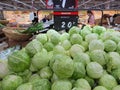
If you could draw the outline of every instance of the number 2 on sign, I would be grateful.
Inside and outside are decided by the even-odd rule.
[[[65,28],[65,24],[67,23],[63,22],[62,23],[61,27],[64,28]]]

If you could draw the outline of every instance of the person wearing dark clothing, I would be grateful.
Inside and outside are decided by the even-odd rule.
[[[37,17],[36,13],[34,13],[34,19],[32,21],[33,25],[34,24],[38,23],[38,15]]]
[[[53,0],[54,4],[54,7],[58,9],[64,8],[65,9],[73,9],[77,6],[74,5],[76,5],[76,1],[74,0]]]

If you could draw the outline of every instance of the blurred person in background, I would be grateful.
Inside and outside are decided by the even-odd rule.
[[[36,13],[34,13],[34,19],[32,21],[33,25],[34,24],[38,23],[38,17]]]
[[[88,10],[87,13],[88,17],[89,15],[88,20],[88,24],[93,25],[95,25],[95,19],[94,15],[92,11]]]

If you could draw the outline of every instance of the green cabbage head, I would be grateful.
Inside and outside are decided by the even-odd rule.
[[[42,51],[34,55],[33,59],[32,57],[32,62],[33,66],[34,66],[38,69],[42,69],[42,68],[47,66],[49,62],[48,52],[44,49]]]
[[[49,80],[45,79],[37,79],[39,80],[34,80],[36,81],[32,82],[33,88],[32,90],[51,90],[51,82],[50,84]]]
[[[72,85],[70,81],[64,80],[57,80],[59,81],[55,81],[52,85],[52,86],[51,90],[71,90],[72,89]]]
[[[101,26],[94,26],[93,29],[93,33],[97,33],[99,35],[102,33],[106,32],[106,28]]]
[[[62,46],[63,46],[65,50],[69,50],[71,48],[71,44],[69,40],[65,40],[62,42]]]
[[[110,40],[106,40],[104,43],[105,49],[105,51],[110,52],[112,52],[116,50],[117,46],[117,45],[114,41]]]
[[[52,67],[55,74],[60,78],[65,79],[71,77],[74,71],[74,63],[72,59],[68,56],[64,55],[60,55],[63,57],[61,59],[56,59],[53,64],[53,67]],[[59,58],[59,56],[57,57]]]
[[[75,69],[73,74],[72,77],[74,79],[84,78],[86,74],[85,65],[83,63],[79,62],[74,62]]]
[[[81,52],[84,52],[85,51],[84,47],[78,44],[74,44],[70,49],[69,51],[71,56],[73,57],[77,54]]]
[[[90,55],[91,61],[99,63],[101,65],[105,65],[108,61],[108,57],[106,53],[107,52],[105,52],[102,50],[94,50],[90,52]]]
[[[70,32],[68,32],[70,36],[74,34],[79,34],[80,32],[80,28],[76,27],[78,26],[74,26],[68,31]]]
[[[48,38],[47,40],[47,35],[45,34],[40,34],[36,36],[36,39],[42,43],[43,45],[47,42]]]
[[[44,47],[48,52],[53,50],[54,46],[51,42],[46,42],[44,45]]]
[[[112,89],[113,90],[120,90],[120,85],[117,86]]]
[[[92,28],[88,26],[85,26],[80,32],[81,36],[85,39],[85,36],[92,33],[91,30],[92,32]]]
[[[106,87],[101,86],[97,86],[92,90],[109,90],[105,88]]]
[[[52,71],[50,67],[46,66],[47,67],[42,68],[39,73],[40,77],[43,79],[50,79],[52,76]]]
[[[75,82],[75,86],[76,88],[82,88],[82,90],[91,90],[91,88],[87,80],[84,79],[79,79]],[[78,89],[79,90],[79,89]],[[80,89],[81,90],[81,89]]]
[[[38,40],[34,39],[34,40],[27,44],[27,46],[25,48],[27,53],[32,57],[36,54],[36,53],[41,52],[43,46],[42,45]]]
[[[66,52],[63,46],[61,45],[56,45],[53,50],[54,54],[65,54]]]
[[[81,44],[82,42],[82,36],[79,35],[81,34],[73,34],[70,38],[71,45],[72,44]]]
[[[116,86],[117,86],[117,82],[115,78],[111,75],[107,74],[103,75],[99,80],[99,85],[106,87],[108,90],[110,90]]]
[[[92,40],[89,44],[89,51],[98,50],[104,50],[104,43],[100,40]]]
[[[5,77],[5,76],[9,74],[9,70],[7,62],[7,60],[2,61],[4,60],[0,60],[0,77],[1,79]]]
[[[95,82],[94,79],[91,78],[87,76],[84,78],[87,80],[91,87],[94,87],[95,86]]]
[[[103,68],[99,63],[95,62],[90,62],[87,66],[86,68],[88,76],[94,79],[96,79],[100,78],[103,74]]]
[[[16,90],[18,86],[22,84],[23,81],[21,77],[19,76],[13,75],[9,75],[5,77],[2,82],[2,89],[5,90]]]
[[[29,68],[30,67],[30,63],[31,61],[29,55],[23,50],[19,51],[17,51],[12,54],[8,57],[8,64],[11,70],[15,72],[22,72]]]
[[[108,54],[109,60],[109,61],[107,65],[107,69],[110,73],[112,69],[113,70],[116,69],[120,67],[120,55],[116,52],[111,52]]]
[[[40,74],[32,74],[29,79],[29,82],[33,82],[40,79],[42,78],[38,75]]]
[[[116,52],[117,51],[120,55],[120,41],[117,46]]]
[[[55,45],[57,45],[60,41],[60,34],[56,31],[52,29],[51,29],[47,32],[48,40],[54,44]]]
[[[60,37],[60,41],[63,42],[65,40],[69,40],[69,34],[65,32],[66,33],[63,33]]]
[[[93,40],[97,40],[98,38],[98,34],[94,33],[92,33],[85,36],[85,41],[89,43]]]
[[[26,83],[21,85],[15,90],[34,90],[32,89],[33,87],[31,83],[30,83]]]
[[[120,79],[120,68],[116,68],[118,69],[112,70],[111,75],[115,77],[115,79],[119,81]]]
[[[80,62],[84,64],[86,66],[89,62],[90,64],[90,58],[88,54],[86,53],[80,53],[80,52],[76,54],[73,59],[75,62]]]

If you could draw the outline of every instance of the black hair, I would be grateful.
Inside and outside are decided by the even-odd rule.
[[[114,14],[113,17],[114,18],[118,16],[120,16],[120,14]]]
[[[35,12],[34,15],[35,16],[37,16]]]
[[[94,13],[90,10],[89,10],[86,12],[92,14]]]

